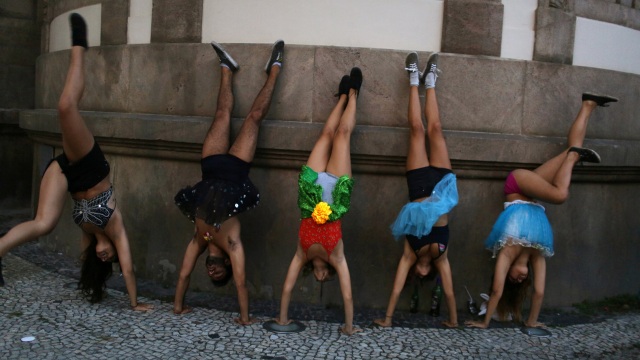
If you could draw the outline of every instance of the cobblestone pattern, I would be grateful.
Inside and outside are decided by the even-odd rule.
[[[518,328],[466,329],[409,328],[399,327],[384,329],[365,327],[362,332],[350,337],[338,334],[338,323],[318,321],[304,321],[308,328],[304,332],[291,334],[273,334],[263,329],[261,322],[245,327],[235,325],[232,320],[238,314],[206,308],[196,308],[194,312],[183,316],[173,315],[171,303],[158,300],[140,299],[155,305],[155,309],[147,313],[129,311],[127,296],[120,291],[109,289],[109,295],[102,303],[93,305],[82,299],[75,287],[76,279],[44,269],[13,255],[3,258],[5,278],[10,281],[0,291],[0,359],[65,359],[82,358],[163,359],[200,357],[242,359],[415,359],[419,358],[474,359],[530,358],[541,359],[590,358],[638,358],[640,354],[640,314],[610,318],[602,322],[551,328],[552,336],[544,338],[523,335]],[[20,341],[24,336],[33,336],[36,340],[29,342]],[[259,321],[267,321],[269,317],[259,317]]]

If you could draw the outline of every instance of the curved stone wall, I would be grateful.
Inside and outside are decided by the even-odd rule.
[[[438,81],[438,99],[453,166],[459,178],[460,204],[451,215],[451,262],[459,307],[465,302],[464,284],[475,294],[487,291],[493,267],[490,254],[481,247],[503,205],[502,184],[508,172],[516,167],[533,168],[564,148],[566,133],[579,108],[581,91],[598,91],[618,96],[622,101],[606,109],[598,109],[591,118],[585,145],[600,152],[603,164],[576,166],[569,202],[546,208],[556,236],[556,255],[549,260],[545,306],[564,306],[578,301],[637,291],[640,286],[635,267],[640,260],[640,225],[635,216],[640,208],[640,105],[640,75],[554,63],[504,59],[488,56],[442,53],[440,63],[443,72]],[[353,66],[361,66],[365,79],[358,106],[358,125],[351,141],[355,183],[352,210],[344,220],[345,249],[350,266],[355,306],[385,307],[403,245],[393,241],[387,228],[407,199],[404,166],[408,135],[406,124],[408,89],[404,61],[407,51],[364,48],[305,45],[287,45],[285,64],[269,114],[263,124],[251,178],[261,191],[261,206],[242,216],[244,246],[247,256],[247,273],[251,297],[278,298],[297,239],[296,177],[333,105],[339,78]],[[200,179],[199,160],[200,147],[214,112],[219,80],[218,62],[210,45],[188,40],[192,30],[176,31],[171,39],[163,38],[157,23],[151,28],[151,44],[128,45],[118,27],[129,1],[103,2],[101,45],[86,51],[87,82],[81,106],[84,116],[112,165],[112,178],[128,231],[138,276],[174,286],[184,250],[194,230],[173,204],[175,191]],[[41,174],[51,154],[60,152],[60,138],[55,109],[67,68],[68,50],[42,54],[37,62],[36,110],[21,112],[20,124],[34,142],[37,156],[36,173]],[[263,68],[270,47],[266,44],[244,43],[224,45],[242,66],[235,78],[234,134],[265,79]],[[71,222],[69,202],[58,228],[41,242],[52,249],[73,255],[78,253],[79,229]],[[337,282],[325,284],[324,297],[319,301],[320,286],[310,277],[299,279],[293,300],[342,304]],[[191,282],[191,289],[235,294],[235,288],[212,289],[201,258]],[[61,1],[51,5],[50,17],[100,1]],[[155,1],[153,19],[160,16],[162,6],[178,6],[174,0]],[[408,294],[403,294],[399,307],[408,307]],[[422,64],[430,53],[420,51]],[[108,3],[117,10],[105,12]]]

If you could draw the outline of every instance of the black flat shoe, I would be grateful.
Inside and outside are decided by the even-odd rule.
[[[583,93],[582,96],[582,101],[592,101],[596,102],[597,106],[606,107],[610,106],[607,104],[611,102],[615,102],[619,101],[617,98],[605,95],[601,95],[590,93]]]
[[[339,90],[337,94],[334,95],[338,97],[344,94],[348,96],[351,85],[350,76],[348,75],[344,75],[341,80],[340,84],[339,85]]]
[[[355,89],[358,95],[359,97],[359,93],[363,80],[363,76],[361,71],[359,67],[354,67],[351,69],[350,76],[350,88]]]
[[[586,148],[572,147],[567,151],[572,152],[576,152],[579,156],[579,162],[601,163],[601,159],[599,155],[594,150]]]

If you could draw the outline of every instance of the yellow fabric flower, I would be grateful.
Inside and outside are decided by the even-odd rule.
[[[329,219],[329,215],[333,212],[332,211],[329,205],[325,202],[319,202],[315,207],[313,212],[311,215],[314,221],[318,224],[324,224]]]

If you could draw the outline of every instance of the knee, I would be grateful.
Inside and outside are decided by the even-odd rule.
[[[409,127],[411,137],[424,137],[425,135],[425,129],[421,122],[416,123],[412,122]]]
[[[345,137],[347,138],[350,137],[353,130],[353,127],[349,125],[345,124],[340,124],[336,132],[336,136]]]
[[[330,128],[324,127],[321,132],[320,137],[321,139],[325,139],[329,141],[333,140],[334,135],[335,137],[336,129],[334,128]]]
[[[569,190],[567,189],[563,189],[565,190],[559,190],[552,200],[552,203],[555,204],[561,204],[565,202],[569,197]]]
[[[55,219],[50,219],[39,216],[35,216],[37,217],[34,220],[34,228],[36,229],[37,235],[38,236],[49,235],[55,227],[56,223]]]
[[[76,101],[72,98],[68,96],[62,96],[59,101],[58,103],[58,107],[57,109],[60,116],[63,117],[71,113],[79,111],[78,110],[78,105]]]
[[[246,119],[246,120],[251,121],[257,123],[261,121],[265,118],[267,114],[268,108],[259,108],[257,109],[252,109],[248,115]]]
[[[436,136],[443,136],[443,132],[441,123],[438,120],[437,122],[429,123],[428,126],[428,130],[427,130],[430,137],[435,135]]]

